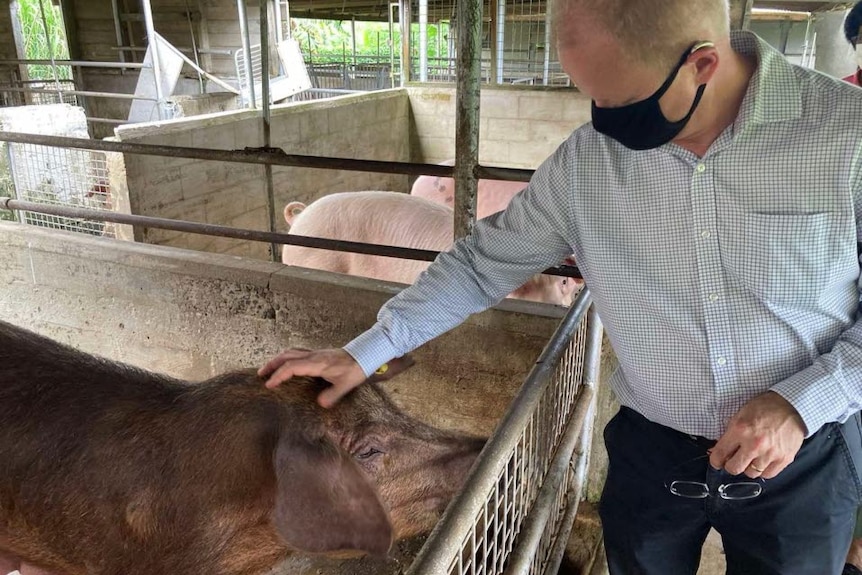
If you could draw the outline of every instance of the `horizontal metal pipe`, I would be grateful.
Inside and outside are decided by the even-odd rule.
[[[513,181],[529,182],[535,170],[518,169],[484,166],[477,166],[475,171],[477,178],[484,179],[491,179]]]
[[[88,117],[86,121],[93,123],[101,123],[119,125],[125,124],[129,123],[128,120],[123,120],[104,118],[92,117]]]
[[[273,232],[258,231],[211,224],[146,216],[125,214],[108,211],[24,201],[6,197],[0,197],[0,209],[29,211],[65,217],[132,225],[148,228],[163,229],[182,232],[270,243],[295,245],[305,247],[426,261],[433,261],[440,252],[434,251],[319,238]],[[562,266],[544,271],[549,275],[580,278],[580,272],[574,266]]]
[[[231,56],[235,53],[235,49],[227,48],[215,48],[212,47],[208,48],[198,48],[197,51],[202,54],[207,54]],[[142,52],[147,51],[147,47],[125,46],[112,46],[110,50],[117,51]],[[174,47],[178,50],[185,52],[194,52],[193,48],[187,47]]]
[[[323,169],[418,175],[426,174],[452,177],[454,167],[432,164],[424,164],[299,155],[287,154],[279,148],[246,148],[242,150],[222,150],[109,141],[94,139],[43,135],[0,131],[0,141],[50,146],[179,158],[185,158],[264,165],[294,166]]]
[[[495,486],[501,471],[505,466],[550,382],[550,378],[568,344],[590,305],[591,297],[589,289],[585,287],[580,293],[544,349],[503,419],[481,452],[460,492],[449,505],[408,571],[408,575],[426,575],[447,573],[452,559],[460,555],[463,539],[473,526],[476,517],[484,508],[487,495]]]
[[[529,575],[535,557],[539,550],[542,538],[552,514],[556,507],[557,496],[560,491],[567,489],[565,482],[568,476],[569,466],[579,440],[583,433],[586,419],[592,405],[593,387],[583,385],[576,399],[575,408],[566,427],[537,497],[523,524],[517,540],[517,544],[511,553],[504,575]]]
[[[31,93],[42,93],[55,94],[59,93],[64,94],[86,96],[91,97],[104,98],[149,100],[155,101],[155,98],[144,97],[133,94],[128,94],[88,91],[59,89],[24,88],[0,87],[0,91]],[[1,135],[7,132],[0,132]]]
[[[59,66],[68,66],[102,68],[139,69],[149,67],[149,65],[138,63],[127,63],[109,62],[89,61],[67,60],[55,60],[54,63]],[[0,60],[0,65],[19,65],[23,64],[44,65],[50,65],[52,61],[48,60],[24,59],[26,60],[6,59]]]
[[[278,148],[246,148],[242,150],[221,150],[98,140],[0,131],[0,141],[51,146],[169,157],[180,157],[207,160],[265,165],[273,165],[369,172],[450,177],[454,176],[454,167],[435,164],[398,162],[289,154]],[[526,170],[478,166],[477,171],[480,177],[516,181],[528,181],[532,171]],[[71,90],[63,93],[76,93]],[[137,98],[131,94],[128,98]]]

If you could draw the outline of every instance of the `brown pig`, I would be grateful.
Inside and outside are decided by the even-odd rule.
[[[402,193],[377,191],[339,193],[328,195],[306,206],[298,202],[291,202],[284,208],[284,216],[292,234],[428,250],[440,251],[448,249],[452,245],[454,224],[452,209],[425,199]],[[281,258],[285,264],[408,284],[412,284],[431,262],[284,245]],[[578,286],[577,282],[569,278],[538,274],[508,297],[569,306]]]
[[[266,389],[253,371],[229,372],[196,385],[89,355],[12,325],[0,323],[0,568],[44,569],[63,575],[147,575],[170,573],[189,575],[249,575],[265,572],[293,553],[352,550],[385,555],[393,539],[428,530],[463,480],[483,441],[434,429],[400,412],[373,381],[361,386],[330,411],[319,407],[315,400],[325,381],[300,376],[275,390]],[[409,366],[406,358],[391,362],[388,377]]]

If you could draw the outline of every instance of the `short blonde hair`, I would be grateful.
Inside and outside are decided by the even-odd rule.
[[[618,42],[633,60],[656,68],[669,70],[678,62],[684,51],[697,41],[717,41],[729,35],[729,11],[728,0],[556,0],[553,7],[556,33],[558,40],[564,42],[572,40],[565,37],[568,19],[588,14]]]

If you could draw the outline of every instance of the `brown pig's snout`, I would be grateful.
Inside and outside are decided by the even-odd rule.
[[[451,475],[459,481],[460,485],[464,483],[474,463],[487,441],[487,439],[479,438],[471,438],[464,441],[458,450],[447,457],[447,461],[444,464]]]

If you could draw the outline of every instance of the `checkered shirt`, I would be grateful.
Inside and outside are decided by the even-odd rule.
[[[857,249],[862,178],[862,89],[793,64],[755,35],[742,31],[732,36],[733,49],[759,60],[736,121],[720,135],[702,158],[672,143],[647,151],[632,151],[596,132],[590,123],[579,128],[539,167],[527,189],[516,197],[506,211],[478,223],[473,234],[442,255],[419,279],[381,308],[376,325],[344,347],[367,372],[460,324],[468,316],[495,304],[534,274],[573,253],[589,287],[621,366],[610,380],[619,401],[653,421],[690,434],[718,439],[731,417],[750,399],[771,389],[785,398],[800,412],[810,435],[827,422],[844,420],[862,407],[862,324],[857,323],[860,272]]]

